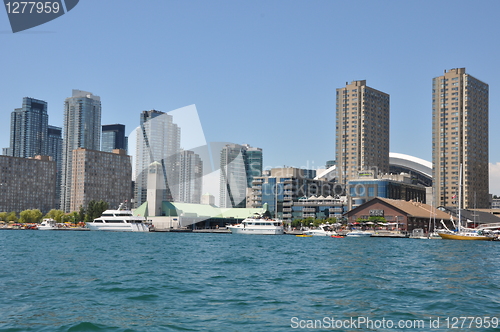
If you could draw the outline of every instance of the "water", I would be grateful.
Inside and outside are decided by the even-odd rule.
[[[421,320],[426,324],[420,330],[431,330],[429,318],[439,320],[439,329],[453,331],[450,318],[457,316],[500,317],[500,272],[499,243],[487,242],[403,239],[347,238],[301,238],[293,236],[254,236],[218,234],[27,231],[0,231],[0,331],[292,331],[304,327],[329,328],[339,319],[346,320],[362,317],[372,320],[372,326],[345,325],[337,331],[370,330],[374,331],[391,330],[378,325],[382,319],[396,322]]]

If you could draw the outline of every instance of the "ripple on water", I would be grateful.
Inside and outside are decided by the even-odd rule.
[[[323,239],[315,238],[303,239],[290,236],[232,236],[216,234],[142,234],[87,232],[38,232],[12,231],[0,233],[0,242],[3,248],[20,248],[20,254],[14,256],[6,250],[0,253],[0,282],[7,287],[0,288],[0,331],[247,331],[256,330],[289,331],[291,316],[302,319],[343,318],[362,316],[391,319],[427,319],[431,316],[496,315],[500,304],[497,296],[500,289],[499,243],[476,244],[451,241],[420,241],[408,239]],[[39,253],[30,248],[43,248]]]

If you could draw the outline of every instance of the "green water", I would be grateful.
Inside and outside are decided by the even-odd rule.
[[[291,331],[295,330],[380,331],[405,329],[380,325],[383,320],[395,323],[422,322],[421,331],[494,330],[484,328],[485,317],[500,317],[500,243],[492,242],[401,239],[351,238],[301,238],[293,236],[252,236],[219,234],[17,231],[0,231],[0,331]],[[476,325],[470,327],[468,322],[453,326],[453,317],[474,317]],[[372,326],[355,324],[360,318],[372,320]],[[343,326],[335,325],[338,320],[345,322]],[[430,326],[438,320],[439,326]]]

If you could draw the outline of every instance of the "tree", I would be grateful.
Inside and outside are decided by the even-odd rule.
[[[7,217],[8,213],[6,212],[0,212],[0,220],[5,221],[7,221]]]
[[[90,222],[95,219],[101,216],[104,211],[108,209],[108,203],[103,201],[97,201],[93,200],[88,203],[85,217],[84,221],[86,222]]]
[[[20,213],[19,223],[37,223],[41,220],[42,216],[41,210],[37,209],[33,209],[35,210],[25,210]]]
[[[58,222],[62,222],[62,218],[64,214],[64,211],[60,210],[52,209],[45,215],[45,218],[48,218],[56,220]]]
[[[17,222],[18,219],[17,216],[16,212],[13,211],[9,213],[6,218],[7,220],[5,221],[12,221]]]

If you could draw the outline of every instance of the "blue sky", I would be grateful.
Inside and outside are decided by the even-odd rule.
[[[0,119],[5,125],[0,134],[0,147],[8,147],[10,113],[21,104],[24,96],[46,100],[49,105],[49,124],[62,126],[64,99],[71,96],[71,89],[86,90],[100,96],[102,101],[102,124],[124,123],[131,132],[139,123],[139,112],[150,109],[169,111],[192,104],[196,106],[208,142],[229,141],[263,148],[265,166],[322,167],[327,160],[335,158],[335,90],[354,80],[366,79],[369,86],[391,95],[391,129],[390,150],[431,161],[431,79],[452,68],[466,67],[469,74],[490,85],[490,161],[492,169],[490,191],[500,195],[500,151],[495,144],[500,137],[496,124],[500,122],[500,86],[499,1],[318,1],[276,0],[258,1],[82,0],[73,10],[57,19],[28,31],[12,34],[5,11],[0,10],[1,67],[0,82]]]

